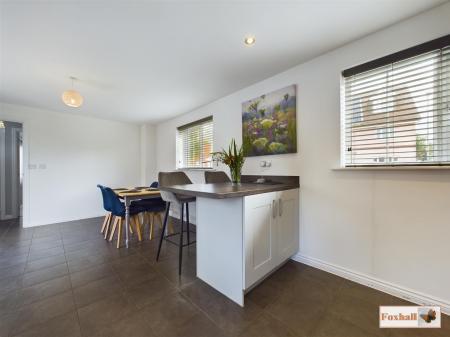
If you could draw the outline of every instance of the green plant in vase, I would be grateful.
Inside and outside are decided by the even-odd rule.
[[[234,139],[233,138],[230,144],[228,150],[222,149],[222,151],[212,153],[213,159],[226,165],[229,167],[232,181],[234,183],[240,183],[241,179],[241,171],[245,160],[244,155],[243,147],[242,146],[238,148]]]

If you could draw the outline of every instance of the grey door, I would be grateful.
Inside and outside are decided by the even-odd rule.
[[[3,121],[0,125],[0,220],[19,218],[21,211],[21,176],[22,172],[21,168],[22,162],[21,153],[22,125],[19,123],[9,122]]]

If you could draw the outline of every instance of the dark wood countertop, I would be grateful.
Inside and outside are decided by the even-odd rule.
[[[159,186],[160,190],[173,192],[173,193],[192,196],[201,197],[220,199],[229,198],[240,197],[271,192],[300,188],[298,183],[284,183],[265,183],[261,184],[253,183],[244,183],[237,185],[230,183],[199,184],[175,185],[163,187]]]

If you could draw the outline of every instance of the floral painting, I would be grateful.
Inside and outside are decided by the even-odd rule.
[[[243,142],[244,152],[246,156],[255,156],[294,153],[297,152],[296,111],[296,85],[292,85],[287,87],[259,97],[247,101],[242,104],[242,122]]]

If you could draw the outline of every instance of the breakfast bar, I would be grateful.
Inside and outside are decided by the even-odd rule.
[[[256,176],[243,176],[241,184],[224,183],[175,185],[160,187],[160,189],[178,194],[196,197],[197,255],[197,276],[217,290],[238,304],[244,307],[244,294],[298,251],[299,235],[298,221],[299,197],[299,176],[267,177],[260,179]]]

